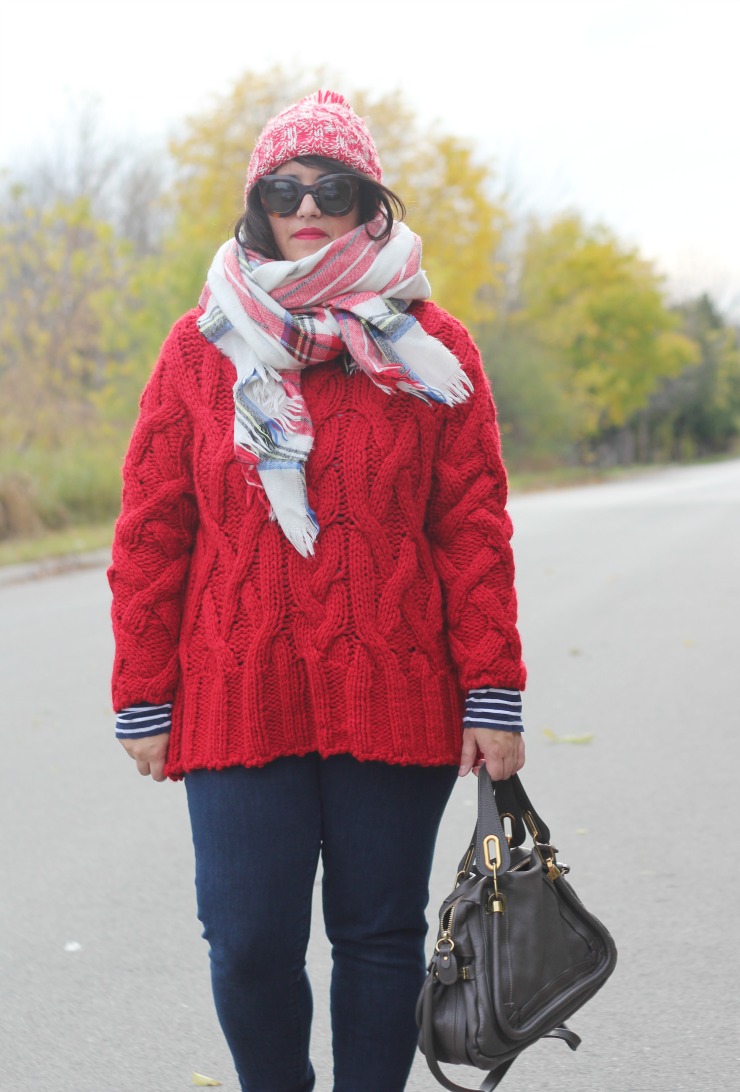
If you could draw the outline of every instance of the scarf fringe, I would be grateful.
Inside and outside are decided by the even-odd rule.
[[[315,514],[308,503],[303,470],[294,468],[272,469],[260,468],[260,478],[270,503],[270,518],[278,522],[283,532],[294,547],[304,557],[312,556],[319,529]]]

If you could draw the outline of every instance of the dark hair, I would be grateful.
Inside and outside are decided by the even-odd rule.
[[[336,161],[322,156],[309,155],[295,157],[295,161],[303,165],[331,172],[340,172],[353,175],[359,182],[359,222],[366,225],[381,211],[385,222],[383,230],[373,238],[384,241],[390,234],[395,219],[402,220],[406,212],[403,201],[393,191],[356,170]],[[270,259],[280,260],[281,256],[277,249],[268,216],[262,207],[258,187],[256,183],[249,192],[245,213],[240,217],[235,226],[234,237],[241,246],[257,251]]]

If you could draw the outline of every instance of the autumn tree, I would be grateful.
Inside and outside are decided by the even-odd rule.
[[[740,434],[740,334],[726,323],[712,299],[706,293],[677,307],[685,333],[698,348],[698,360],[676,376],[665,381],[656,391],[638,420],[643,458],[684,458],[727,452]]]
[[[563,366],[560,354],[544,345],[526,325],[502,314],[493,321],[479,327],[476,335],[497,407],[502,442],[507,463],[512,469],[545,470],[576,460],[578,446],[582,438],[582,420],[563,383]]]
[[[503,292],[504,265],[498,256],[508,218],[492,162],[480,159],[469,142],[433,127],[424,126],[408,107],[400,91],[376,99],[361,90],[353,94],[353,105],[367,119],[380,153],[386,184],[397,191],[407,205],[409,226],[423,239],[425,264],[435,300],[470,327],[491,319],[494,315]]]
[[[636,250],[624,246],[604,227],[588,227],[577,215],[566,215],[545,226],[534,222],[525,241],[520,286],[520,306],[515,320],[548,351],[559,358],[561,386],[580,418],[579,433],[589,443],[622,426],[647,404],[654,391],[666,378],[674,376],[697,359],[697,348],[680,330],[680,322],[665,302],[660,278]]]
[[[345,92],[358,113],[367,118],[383,163],[385,183],[398,192],[408,207],[408,223],[424,240],[424,265],[430,276],[434,298],[468,324],[491,316],[501,280],[501,268],[496,256],[505,219],[500,199],[495,196],[495,179],[491,165],[477,160],[472,146],[456,137],[422,125],[397,92],[375,97],[358,89]],[[226,95],[216,100],[210,109],[186,122],[182,135],[170,146],[176,171],[172,194],[175,228],[166,245],[167,283],[158,286],[171,300],[173,313],[196,303],[213,254],[231,231],[243,208],[243,188],[250,151],[265,122],[290,103],[322,86],[333,86],[336,81],[326,73],[297,74],[276,68],[265,74],[246,73]]]
[[[35,444],[53,450],[77,428],[87,427],[95,414],[95,395],[104,386],[115,349],[114,341],[123,315],[129,272],[126,250],[110,226],[94,218],[87,200],[80,198],[68,204],[57,203],[40,212],[21,186],[10,190],[0,213],[0,398],[5,410],[0,428],[0,445],[21,451]]]
[[[607,228],[590,226],[573,213],[547,223],[511,224],[492,164],[477,156],[473,144],[420,120],[399,94],[342,88],[358,113],[366,118],[378,146],[386,182],[406,203],[408,225],[421,236],[434,298],[475,330],[498,403],[506,453],[521,465],[545,465],[582,458],[654,458],[725,450],[740,433],[740,348],[738,338],[706,296],[674,310],[666,305],[661,280],[635,249],[624,246]],[[109,140],[95,109],[83,109],[55,151],[0,181],[0,484],[32,453],[60,466],[62,453],[70,454],[70,489],[104,463],[113,470],[100,489],[98,514],[113,511],[118,493],[117,468],[142,388],[172,321],[197,302],[215,249],[230,235],[243,207],[243,188],[250,151],[266,120],[317,87],[339,86],[327,71],[304,73],[275,68],[264,74],[247,73],[199,115],[186,120],[168,152]],[[85,513],[92,505],[81,495],[64,510]]]
[[[33,445],[52,448],[79,428],[101,423],[101,407],[128,428],[141,385],[144,359],[149,369],[167,321],[152,322],[141,276],[148,258],[160,251],[169,215],[162,202],[167,157],[143,146],[127,147],[107,136],[95,104],[82,103],[49,150],[17,165],[0,180],[0,392],[7,400],[0,433],[0,450]]]

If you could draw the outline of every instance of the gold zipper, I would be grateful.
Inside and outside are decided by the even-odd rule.
[[[460,899],[458,899],[449,906],[440,917],[440,933],[439,940],[452,940],[452,925],[456,909]]]

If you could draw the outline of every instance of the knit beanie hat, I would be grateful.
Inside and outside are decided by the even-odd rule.
[[[320,90],[289,107],[267,122],[257,141],[249,163],[245,195],[249,193],[257,180],[269,174],[282,164],[299,156],[317,155],[332,159],[361,172],[378,182],[382,181],[382,171],[377,150],[365,122],[355,113],[347,100],[337,92]]]

